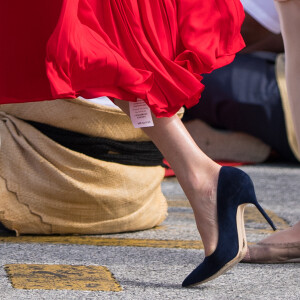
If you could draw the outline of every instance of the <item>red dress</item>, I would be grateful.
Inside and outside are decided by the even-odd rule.
[[[10,0],[0,2],[0,104],[7,103],[49,100],[60,98],[75,98],[79,96],[90,98],[105,96],[134,101],[138,98],[143,98],[157,117],[172,116],[183,105],[190,107],[197,103],[203,89],[201,82],[201,75],[232,62],[234,55],[245,45],[239,32],[244,16],[243,8],[238,0],[32,0],[28,1]]]

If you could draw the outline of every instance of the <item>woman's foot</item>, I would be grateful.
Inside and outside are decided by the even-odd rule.
[[[300,222],[291,227],[285,230],[280,231],[274,234],[269,236],[261,241],[255,245],[248,247],[247,253],[242,262],[247,263],[265,263],[263,264],[279,263],[300,262]]]
[[[243,220],[244,208],[247,203],[253,203],[261,211],[269,222],[273,224],[271,220],[265,215],[265,213],[256,200],[253,184],[249,176],[239,169],[228,167],[222,167],[220,171],[217,186],[217,208],[218,230],[218,236],[217,245],[213,253],[205,257],[204,261],[189,274],[183,282],[181,286],[185,287],[204,283],[221,275],[240,261],[246,253],[247,246]],[[201,235],[201,227],[200,232]]]
[[[244,208],[248,203],[254,204],[274,229],[276,228],[273,223],[258,203],[256,198],[253,184],[249,176],[242,171],[238,169],[230,167],[222,167],[219,173],[217,188],[217,208],[218,232],[217,245],[213,252],[205,257],[204,261],[189,274],[182,284],[185,287],[204,283],[221,275],[240,261],[246,253],[247,247],[243,218]],[[211,215],[205,219],[211,221],[210,228],[211,233],[215,228],[216,224],[214,216]],[[210,239],[204,247],[213,246]],[[202,234],[202,227],[199,227],[200,234]],[[211,203],[215,202],[212,199]]]

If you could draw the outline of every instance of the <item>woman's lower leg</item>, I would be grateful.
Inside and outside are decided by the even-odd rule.
[[[202,239],[205,249],[206,256],[211,254],[215,249],[217,244],[218,236],[216,201],[216,192],[220,166],[213,161],[202,152],[188,133],[180,119],[176,115],[170,118],[159,118],[153,117],[154,126],[143,128],[144,131],[155,144],[170,164],[176,175],[179,182],[192,206],[195,215],[196,223]],[[129,114],[128,102],[119,100],[115,100],[115,104],[119,106],[125,113]]]

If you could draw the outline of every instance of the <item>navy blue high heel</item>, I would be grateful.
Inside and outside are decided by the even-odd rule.
[[[204,283],[217,277],[236,264],[245,256],[247,249],[247,245],[245,232],[243,215],[245,206],[249,203],[254,204],[275,231],[276,228],[271,220],[257,201],[252,181],[248,175],[239,169],[231,167],[222,167],[219,175],[217,191],[217,206],[218,226],[219,234],[217,246],[214,252],[209,256],[205,257],[204,261],[186,277],[182,284],[183,287],[191,286]]]

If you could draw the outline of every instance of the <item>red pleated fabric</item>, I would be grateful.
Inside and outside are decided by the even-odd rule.
[[[244,16],[243,8],[238,0],[58,0],[34,0],[26,1],[11,0],[0,2],[0,103],[24,102],[79,97],[91,98],[106,96],[134,102],[138,98],[143,98],[157,117],[173,116],[183,105],[190,107],[198,102],[202,91],[201,74],[210,72],[231,62],[235,54],[245,45],[239,32]]]

